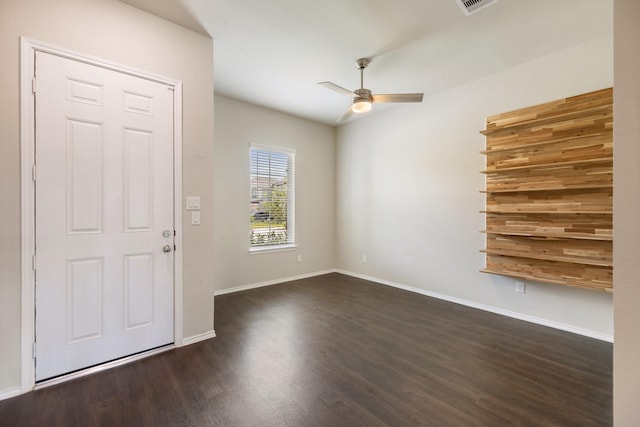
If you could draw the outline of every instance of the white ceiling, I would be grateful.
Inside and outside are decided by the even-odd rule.
[[[357,58],[368,57],[373,60],[365,72],[365,86],[375,93],[424,92],[426,96],[588,40],[612,35],[613,0],[502,0],[466,17],[454,0],[123,0],[127,3],[212,37],[214,41],[214,80],[216,93],[333,125],[350,103],[350,98],[319,86],[317,82],[328,80],[352,90],[359,87],[359,75],[354,63]],[[411,104],[374,105],[374,108],[412,108]]]

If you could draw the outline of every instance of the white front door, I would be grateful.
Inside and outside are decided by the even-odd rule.
[[[36,291],[36,382],[171,343],[174,339],[174,260],[173,91],[167,86],[150,80],[41,52],[36,52],[35,203]]]

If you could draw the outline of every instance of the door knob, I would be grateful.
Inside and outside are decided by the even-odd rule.
[[[171,249],[171,245],[167,245],[169,244],[163,246],[163,251],[166,252],[171,252],[172,248]]]

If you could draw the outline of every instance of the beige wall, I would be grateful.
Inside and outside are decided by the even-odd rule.
[[[215,100],[214,200],[215,210],[215,284],[218,291],[319,272],[335,268],[335,130],[331,127],[291,116],[286,114],[216,95]],[[296,150],[295,163],[295,234],[297,249],[293,251],[249,255],[249,143],[257,143]],[[297,255],[302,255],[302,262],[297,261]]]
[[[202,197],[202,225],[196,229],[184,224],[184,337],[190,337],[213,329],[213,262],[212,258],[213,212],[213,159],[213,43],[211,39],[148,14],[115,0],[21,0],[0,2],[0,52],[2,59],[0,70],[0,184],[1,215],[0,228],[0,377],[0,397],[19,390],[21,378],[20,329],[21,292],[20,273],[20,223],[19,40],[22,36],[149,72],[183,81],[183,107],[184,129],[183,135],[184,195],[198,195]]]
[[[485,158],[478,153],[484,148],[484,137],[479,133],[487,116],[612,86],[613,80],[613,36],[593,40],[428,97],[419,105],[399,105],[387,111],[358,120],[339,128],[337,140],[337,264],[340,269],[460,300],[605,339],[611,339],[613,332],[612,296],[608,294],[548,284],[527,282],[525,294],[515,294],[515,278],[479,273],[485,264],[484,255],[478,251],[485,246],[484,223],[485,195],[480,193],[484,186]],[[367,255],[367,262],[362,262],[362,255]]]
[[[614,255],[614,278],[615,334],[614,357],[614,425],[621,427],[631,427],[640,426],[640,371],[637,366],[640,361],[640,196],[640,56],[640,3],[636,0],[615,0],[614,8],[615,12],[615,68],[614,107],[615,126],[614,135],[614,228],[615,232]]]

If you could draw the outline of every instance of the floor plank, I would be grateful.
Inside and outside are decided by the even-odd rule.
[[[0,426],[9,426],[377,426],[612,426],[612,344],[477,310],[335,273],[217,297],[215,307],[217,338],[161,354],[134,363],[0,402]]]

